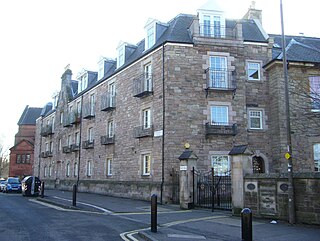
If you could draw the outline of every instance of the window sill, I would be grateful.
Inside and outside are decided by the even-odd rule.
[[[267,131],[264,129],[247,129],[247,132],[260,133],[264,133]]]

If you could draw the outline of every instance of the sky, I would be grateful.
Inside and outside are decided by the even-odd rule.
[[[14,145],[14,136],[18,130],[17,123],[26,105],[33,107],[43,107],[47,102],[51,102],[53,93],[60,89],[61,79],[65,66],[70,65],[74,80],[82,69],[97,71],[98,67],[97,62],[101,56],[112,58],[116,58],[116,49],[120,41],[136,44],[144,38],[144,27],[149,17],[166,23],[180,13],[195,14],[197,9],[208,0],[121,0],[114,1],[102,0],[13,0],[9,1],[1,0],[0,5],[0,79],[1,83],[0,106],[0,142],[6,149]],[[286,35],[298,35],[302,33],[306,36],[320,37],[320,28],[316,26],[320,3],[316,0],[306,0],[302,1],[294,0],[282,0],[284,13],[284,30]],[[267,33],[276,34],[281,34],[280,9],[280,0],[256,0],[256,9],[262,10],[262,25]],[[247,11],[252,1],[248,0],[213,0],[224,10],[227,18],[232,19],[241,19]]]

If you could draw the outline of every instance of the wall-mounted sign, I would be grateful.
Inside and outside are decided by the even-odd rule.
[[[186,171],[187,170],[187,166],[180,166],[180,171]]]

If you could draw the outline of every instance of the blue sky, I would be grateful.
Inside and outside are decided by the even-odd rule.
[[[165,22],[173,18],[180,13],[196,14],[196,9],[208,0],[163,0],[159,1],[149,0],[120,0],[114,1],[96,0],[14,0],[14,1],[0,1],[0,63],[2,91],[0,98],[0,137],[5,147],[12,147],[14,140],[14,136],[18,129],[17,122],[26,105],[34,107],[42,107],[51,100],[52,94],[60,88],[60,78],[66,65],[70,64],[75,79],[77,74],[83,68],[96,71],[98,59],[102,56],[112,58],[116,57],[116,48],[119,42],[123,41],[135,44],[144,37],[143,28],[149,17]],[[320,29],[316,25],[320,2],[313,0],[295,1],[283,0],[286,34],[297,35],[301,32],[308,36],[320,37]],[[280,0],[256,0],[256,8],[262,10],[263,26],[267,33],[280,33]],[[225,9],[227,18],[237,19],[242,18],[251,4],[251,0],[217,0],[221,8]]]

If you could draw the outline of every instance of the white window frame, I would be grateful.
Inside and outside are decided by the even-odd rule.
[[[90,95],[90,114],[93,115],[95,114],[95,94],[94,93]]]
[[[320,172],[320,143],[317,143],[313,145],[313,151],[314,167],[314,171],[316,172]]]
[[[98,80],[102,79],[104,76],[105,67],[105,63],[106,59],[102,57],[99,61],[98,64]]]
[[[90,177],[92,176],[92,162],[93,161],[89,160],[87,162],[87,176]]]
[[[108,176],[112,176],[112,161],[113,163],[112,158],[107,158],[106,163],[106,175]]]
[[[70,167],[70,162],[67,162],[66,167],[66,177],[69,177],[70,175],[70,170],[71,172]]]
[[[211,155],[211,165],[214,169],[214,175],[221,176],[229,176],[230,174],[230,157],[228,155],[214,154],[215,155]],[[227,167],[226,165],[218,167],[219,166],[215,165],[219,161],[221,161],[217,159],[219,158],[223,158],[227,160]]]
[[[146,35],[146,49],[148,49],[152,47],[155,43],[156,36],[155,23],[150,26],[152,27],[147,28],[146,33],[147,37]]]
[[[70,147],[72,143],[72,138],[71,134],[69,134],[67,140],[67,146]]]
[[[264,113],[262,109],[249,109],[248,111],[249,127],[250,130],[263,130],[263,121]],[[252,124],[252,119],[259,119],[259,123],[260,127],[253,127]],[[259,115],[256,114],[260,113],[259,114]]]
[[[76,161],[74,164],[74,177],[77,177],[78,175],[78,164]]]
[[[79,146],[80,144],[80,134],[81,133],[77,132],[75,134],[75,145]]]
[[[48,152],[49,150],[49,143],[47,141],[45,144],[45,151]]]
[[[151,172],[151,154],[149,153],[144,153],[146,154],[142,154],[142,175],[145,176],[150,176]]]
[[[114,136],[114,122],[115,121],[112,120],[108,121],[107,132],[108,139],[109,138],[115,137]]]
[[[94,132],[92,131],[94,131],[93,128],[94,127],[89,127],[88,130],[88,140],[90,143],[94,141]]]
[[[49,165],[49,177],[53,176],[52,175],[52,167],[53,166]]]
[[[145,108],[147,109],[143,109],[143,129],[150,129],[151,127],[151,108]]]
[[[44,177],[47,177],[48,173],[47,175],[47,166],[45,166],[44,169]]]
[[[109,101],[109,105],[110,107],[114,107],[115,105],[114,101],[115,102],[116,91],[115,82],[112,82],[108,84],[108,87],[109,99],[110,97]]]
[[[211,117],[210,122],[211,125],[229,125],[229,106],[223,105],[212,105],[210,108]],[[222,111],[220,112],[221,116],[214,116],[215,111],[213,110],[216,109],[216,111],[224,109],[226,110],[226,114],[223,119],[225,119],[223,122],[222,118],[220,122],[220,118],[222,117]]]
[[[77,113],[80,117],[81,111],[81,101],[78,101],[76,105],[77,109]]]
[[[125,44],[124,44],[118,48],[118,53],[117,64],[117,68],[121,67],[125,62]]]
[[[225,27],[225,18],[223,14],[220,14],[216,12],[214,13],[207,11],[203,11],[199,13],[200,27],[200,35],[202,36],[209,37],[224,38],[226,34],[224,33],[226,32]]]
[[[145,77],[144,78],[144,91],[152,91],[152,66],[150,62],[149,64],[145,65],[144,68]]]
[[[247,74],[248,80],[255,81],[260,81],[261,79],[261,62],[251,61],[247,61]],[[252,74],[253,76],[256,71],[258,73],[258,77],[256,78],[252,77]]]
[[[64,114],[63,110],[61,113],[60,111],[60,124],[63,124]]]
[[[210,59],[210,70],[209,68],[210,82],[209,87],[214,88],[228,88],[230,84],[229,82],[230,82],[228,78],[228,60],[227,56],[220,56],[212,55],[214,56],[210,56],[209,61]]]
[[[61,151],[62,149],[62,141],[61,137],[58,141],[58,151]]]

